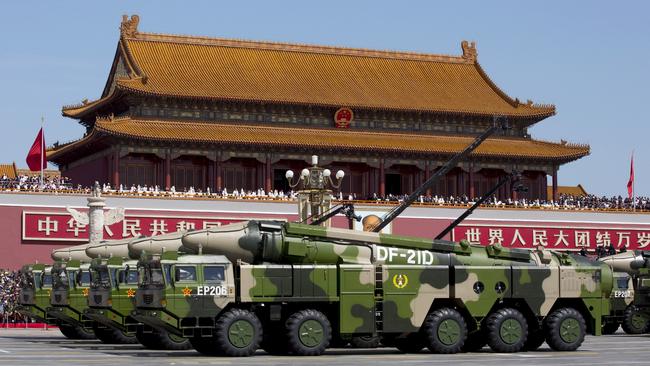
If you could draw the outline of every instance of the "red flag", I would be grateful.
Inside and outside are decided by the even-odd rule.
[[[39,171],[47,167],[47,160],[45,154],[45,143],[43,131],[43,128],[41,128],[34,142],[27,155],[26,162],[28,166],[31,171]]]
[[[634,172],[634,169],[633,156],[632,154],[631,161],[630,172],[630,176],[629,180],[627,184],[628,196],[631,200],[633,196]]]

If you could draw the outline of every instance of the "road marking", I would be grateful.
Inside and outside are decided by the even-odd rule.
[[[3,353],[8,354],[12,352],[9,351],[0,349],[0,353]]]

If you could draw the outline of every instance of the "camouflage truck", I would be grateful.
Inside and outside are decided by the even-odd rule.
[[[188,338],[198,352],[232,356],[251,356],[259,346],[273,354],[316,355],[323,353],[333,339],[349,339],[354,336],[379,336],[383,344],[408,352],[416,352],[425,347],[436,353],[453,353],[481,348],[487,343],[496,352],[511,352],[538,348],[545,340],[553,350],[570,351],[579,348],[587,333],[600,335],[603,316],[609,313],[613,275],[609,266],[583,258],[542,249],[536,250],[508,249],[493,245],[485,247],[452,242],[290,223],[252,220],[188,233],[183,238],[183,245],[204,255],[179,257],[176,261],[152,257],[141,259],[138,265],[141,275],[133,317],[145,324]]]
[[[142,324],[130,316],[131,311],[136,307],[134,303],[138,280],[137,261],[129,258],[137,258],[145,250],[154,253],[167,249],[173,251],[179,250],[181,245],[180,238],[183,233],[173,233],[152,237],[142,237],[134,239],[113,241],[106,241],[94,246],[89,246],[86,250],[86,254],[94,258],[90,264],[91,284],[88,299],[88,307],[85,311],[85,315],[97,323],[95,332],[99,338],[107,343],[132,343],[139,342],[149,349],[159,349],[176,350],[192,348],[188,340],[183,338],[172,335],[164,331],[158,331]]]
[[[640,334],[647,333],[650,329],[650,252],[646,251],[637,250],[635,251],[628,251],[614,255],[601,258],[598,260],[611,266],[614,271],[628,274],[631,278],[631,285],[627,290],[633,297],[633,301],[625,307],[621,320],[621,324],[624,331],[629,334]]]
[[[633,278],[628,273],[620,272],[614,272],[613,288],[610,295],[610,314],[606,316],[602,323],[602,334],[614,334],[622,324],[625,332],[629,334],[638,334],[637,329],[643,327],[647,322],[639,323],[638,318],[631,316],[635,314],[631,310],[633,306],[634,297]]]
[[[94,322],[85,316],[83,312],[87,305],[87,299],[90,283],[89,263],[83,264],[77,259],[66,261],[56,261],[52,266],[51,272],[52,280],[52,287],[49,299],[50,303],[46,310],[47,321],[57,325],[62,329],[72,329],[77,334],[79,339],[90,339],[95,338],[93,331]]]

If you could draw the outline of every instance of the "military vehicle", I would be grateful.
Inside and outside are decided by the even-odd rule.
[[[598,260],[609,265],[617,272],[628,273],[631,277],[632,286],[629,286],[628,293],[623,293],[619,292],[619,295],[627,295],[632,291],[633,301],[624,310],[621,321],[622,329],[629,334],[638,334],[647,333],[650,329],[650,252],[638,250],[623,252],[615,255],[603,257]]]
[[[106,343],[132,343],[139,342],[149,349],[160,349],[175,350],[192,348],[188,340],[165,332],[153,329],[142,324],[130,317],[130,313],[134,308],[134,300],[138,282],[137,261],[130,259],[139,256],[145,250],[156,253],[166,250],[174,252],[180,249],[182,233],[178,232],[154,237],[142,237],[138,238],[112,241],[105,241],[99,244],[90,246],[86,249],[86,254],[94,258],[91,263],[90,270],[92,279],[88,299],[88,307],[84,312],[85,316],[95,321],[95,332],[98,338]]]
[[[48,289],[51,289],[51,281],[50,268],[42,264],[28,264],[22,266],[19,271],[20,289],[17,311],[21,314],[37,321],[45,323],[46,321],[45,309],[49,303],[49,296]],[[43,274],[47,269],[47,275]]]
[[[602,323],[602,334],[614,334],[619,328],[623,324],[624,331],[629,334],[640,334],[635,329],[645,324],[639,324],[637,318],[632,316],[632,311],[634,298],[633,279],[629,274],[622,272],[614,272],[613,288],[610,295],[610,314],[606,316]]]
[[[378,233],[448,171],[502,125],[495,116],[495,124],[441,168],[368,232],[293,223],[254,220],[186,233],[182,244],[202,255],[181,256],[177,261],[168,261],[163,257],[143,257],[138,264],[141,275],[133,317],[147,325],[189,338],[198,352],[231,356],[250,356],[261,346],[266,352],[297,355],[320,355],[334,340],[362,336],[380,338],[383,344],[408,352],[416,352],[425,347],[436,353],[453,353],[481,348],[486,343],[497,352],[511,352],[537,348],[545,341],[555,350],[571,351],[579,348],[587,333],[600,335],[603,314],[608,314],[613,275],[609,266],[579,257],[540,248],[534,251],[492,245],[485,247],[436,239],[432,240]]]

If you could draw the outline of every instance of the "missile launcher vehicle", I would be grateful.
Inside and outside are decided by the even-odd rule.
[[[628,288],[627,293],[619,292],[619,296],[632,294],[634,300],[625,307],[621,320],[621,324],[624,331],[629,334],[638,334],[647,333],[650,329],[650,252],[646,251],[637,250],[635,251],[628,251],[613,255],[600,258],[599,261],[610,265],[614,271],[628,274],[631,278],[631,284],[633,285]]]
[[[51,272],[52,280],[52,287],[49,300],[49,305],[46,309],[46,315],[48,323],[57,324],[61,329],[68,328],[73,329],[80,339],[90,339],[95,338],[93,331],[94,322],[90,319],[84,316],[83,311],[87,306],[87,298],[89,290],[90,282],[89,264],[75,259],[66,261],[57,260],[52,266]]]
[[[623,323],[624,325],[624,331],[629,334],[638,334],[636,328],[640,326],[636,318],[634,323],[631,323],[632,318],[631,309],[633,309],[634,294],[633,279],[629,274],[622,272],[614,272],[613,277],[614,277],[613,286],[610,296],[610,313],[602,320],[602,334],[614,334]]]
[[[145,250],[152,253],[157,253],[167,250],[174,252],[181,250],[181,241],[182,231],[158,236],[111,241],[107,241],[88,247],[85,253],[94,258],[90,263],[91,282],[88,300],[88,306],[84,311],[85,316],[95,321],[95,332],[100,340],[106,343],[134,343],[139,342],[149,349],[155,349],[178,350],[192,348],[188,340],[165,332],[156,330],[142,324],[129,315],[134,308],[134,299],[137,288],[138,280],[137,261],[130,259],[138,257]]]
[[[236,356],[250,355],[260,346],[269,352],[299,355],[319,355],[326,349],[333,338],[350,338],[354,336],[379,336],[383,344],[394,346],[406,352],[414,352],[426,347],[436,353],[453,353],[482,347],[486,343],[497,352],[511,352],[538,348],[545,340],[553,350],[577,350],[587,333],[600,335],[603,314],[609,314],[613,275],[609,266],[580,257],[541,249],[535,251],[489,246],[485,247],[444,241],[271,221],[248,221],[187,233],[183,238],[183,245],[204,255],[200,256],[182,256],[168,264],[160,258],[143,258],[139,263],[141,275],[133,317],[145,324],[189,338],[196,349],[203,353]]]

